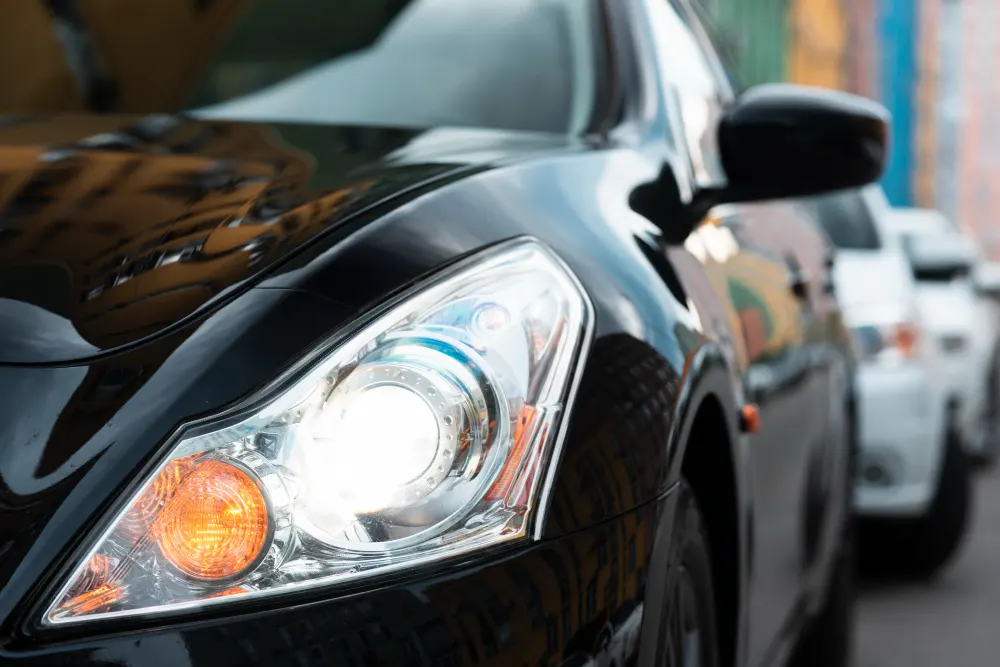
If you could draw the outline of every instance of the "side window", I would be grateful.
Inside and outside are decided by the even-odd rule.
[[[881,241],[872,216],[861,194],[856,191],[847,191],[817,197],[808,201],[812,206],[815,217],[830,239],[838,248],[858,250],[878,250],[881,246]]]
[[[720,75],[721,69],[706,45],[703,36],[692,22],[692,15],[681,0],[647,0],[661,73],[666,80],[666,90],[675,92],[682,127],[696,180],[702,185],[717,183],[725,178],[718,161],[715,130],[723,108],[731,98],[731,91]]]

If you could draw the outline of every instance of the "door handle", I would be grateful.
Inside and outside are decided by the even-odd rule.
[[[810,282],[807,276],[802,271],[796,272],[798,273],[793,274],[790,280],[790,288],[793,294],[799,299],[804,300],[808,298]]]
[[[836,287],[833,276],[834,269],[836,262],[836,250],[830,250],[825,258],[824,265],[825,272],[824,276],[823,289],[824,293],[828,295],[834,295],[836,292]]]
[[[791,292],[800,300],[806,301],[809,297],[809,292],[810,282],[809,277],[806,272],[801,266],[795,257],[790,253],[786,255],[786,262],[789,273],[789,287]]]

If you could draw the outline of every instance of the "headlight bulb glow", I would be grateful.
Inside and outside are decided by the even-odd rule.
[[[448,506],[435,507],[435,492],[447,482],[473,475],[482,464],[488,437],[490,413],[485,396],[477,390],[476,377],[461,353],[437,341],[416,341],[405,338],[387,345],[384,355],[365,360],[334,388],[314,421],[308,425],[308,436],[297,442],[290,466],[303,483],[304,494],[298,499],[300,518],[312,536],[326,543],[351,543],[352,548],[364,548],[363,542],[379,541],[367,532],[364,516],[392,516],[392,523],[406,527],[413,523],[411,508],[422,505],[433,506],[417,513],[422,517],[448,512]]]
[[[336,508],[339,499],[345,508],[354,513],[376,511],[391,505],[398,489],[414,482],[426,481],[421,479],[433,463],[439,446],[438,416],[427,401],[409,388],[393,384],[379,384],[339,395],[335,406],[323,411],[307,456],[308,461],[303,472],[311,501],[319,506]],[[431,474],[428,478],[435,486],[438,480]],[[337,497],[331,498],[330,489],[337,489]]]

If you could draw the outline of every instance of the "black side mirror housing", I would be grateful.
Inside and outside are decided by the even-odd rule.
[[[884,171],[889,142],[889,113],[883,106],[869,99],[839,91],[789,84],[765,84],[749,88],[728,111],[719,124],[717,137],[721,161],[728,183],[717,194],[715,203],[721,203],[802,197],[867,185],[878,180]]]

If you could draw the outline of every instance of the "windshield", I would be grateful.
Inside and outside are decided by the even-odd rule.
[[[582,133],[590,124],[596,97],[599,42],[596,3],[582,0],[224,0],[213,1],[145,0],[143,12],[120,13],[126,2],[107,0],[88,4],[83,16],[62,15],[45,25],[16,11],[7,26],[0,27],[0,37],[32,44],[57,44],[33,67],[7,69],[8,86],[0,94],[3,113],[88,109],[128,113],[189,112],[196,116],[237,120],[307,122],[421,128],[463,126],[565,133]]]
[[[816,218],[835,246],[842,249],[863,250],[878,250],[881,246],[877,229],[860,192],[856,191],[846,191],[818,197],[811,202]]]

